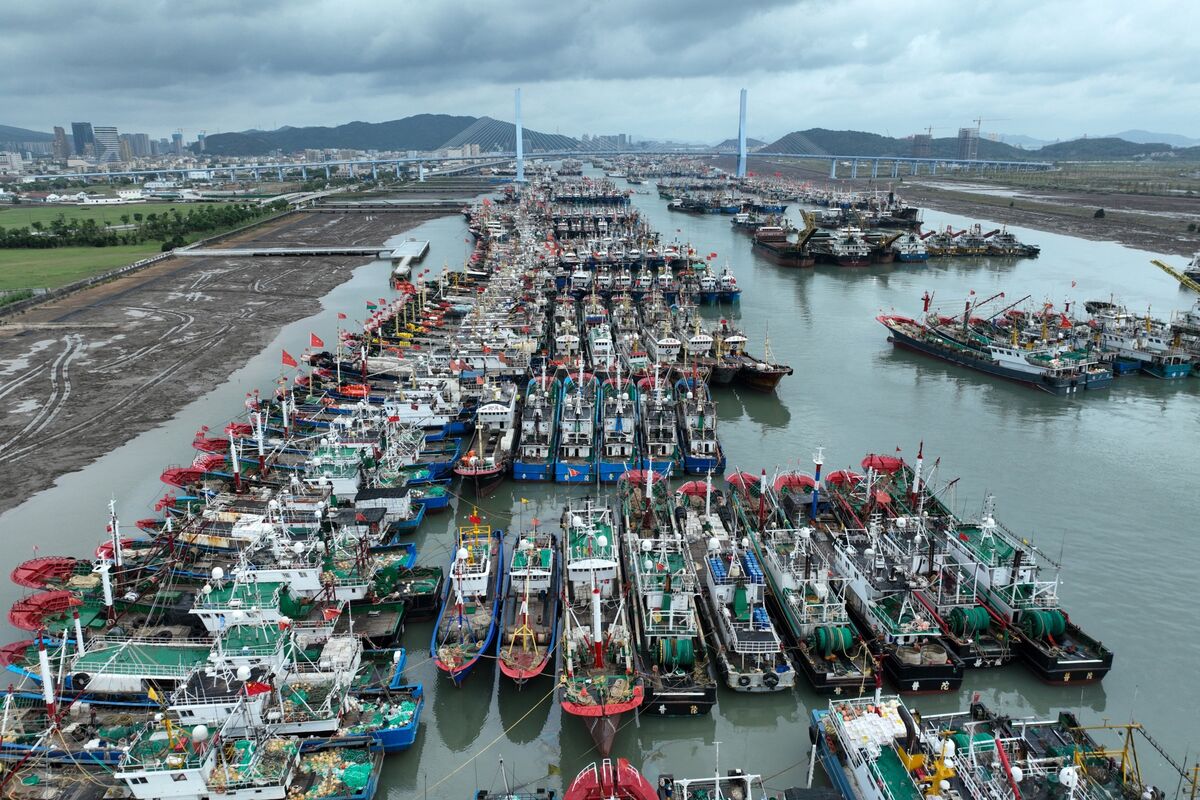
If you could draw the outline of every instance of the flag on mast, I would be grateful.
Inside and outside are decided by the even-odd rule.
[[[298,363],[295,358],[286,351],[286,350],[282,350],[282,364],[286,366],[297,367]]]

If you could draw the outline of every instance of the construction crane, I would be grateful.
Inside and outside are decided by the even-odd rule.
[[[1195,292],[1200,293],[1200,283],[1162,261],[1157,259],[1154,259],[1150,262],[1177,280],[1183,286]]]

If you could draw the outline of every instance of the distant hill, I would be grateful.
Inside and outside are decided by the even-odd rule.
[[[1039,150],[1027,151],[1041,159],[1054,160],[1102,160],[1131,158],[1165,152],[1173,150],[1170,144],[1159,142],[1137,143],[1113,137],[1079,139],[1047,145]]]
[[[815,128],[791,133],[761,148],[765,152],[826,155],[853,155],[887,157],[904,157],[912,155],[912,141],[861,131],[838,131]],[[1031,151],[1024,151],[1003,143],[981,138],[978,143],[978,157],[1010,160],[1029,159]],[[958,138],[938,138],[931,141],[931,154],[936,157],[951,158],[958,156]]]
[[[11,142],[46,142],[53,141],[54,137],[51,133],[40,132],[22,128],[4,125],[0,125],[0,141]]]
[[[1142,144],[1151,143],[1165,143],[1177,147],[1191,147],[1200,145],[1200,139],[1177,134],[1152,132],[1139,129],[1132,129],[1108,135],[1103,138],[1118,138],[1130,142]]]
[[[714,149],[721,150],[737,150],[739,141],[735,138],[731,138],[723,141],[716,145]],[[767,142],[749,137],[746,138],[747,150],[754,150],[763,147]]]
[[[1175,149],[1163,142],[1138,143],[1110,137],[1079,139],[1055,143],[1032,149],[1020,149],[1007,143],[984,138],[978,141],[977,156],[982,159],[1011,160],[1103,160],[1136,158],[1169,151],[1177,158],[1194,159],[1199,148]],[[763,147],[762,151],[795,154],[836,155],[878,157],[903,157],[912,155],[912,141],[860,131],[836,131],[817,128],[790,133]],[[939,158],[957,158],[959,143],[957,137],[935,138],[931,142],[931,156]]]
[[[1019,134],[1000,134],[999,139],[1001,142],[1022,148],[1039,148],[1053,142],[1052,141]]]
[[[396,120],[376,123],[358,121],[332,127],[285,127],[270,131],[250,131],[209,135],[205,141],[205,153],[219,155],[259,156],[278,150],[288,153],[306,149],[340,148],[362,150],[431,150],[478,143],[483,151],[498,149],[512,151],[515,147],[515,125],[484,117],[420,114]],[[525,145],[530,151],[569,148],[576,144],[572,138],[525,129]]]

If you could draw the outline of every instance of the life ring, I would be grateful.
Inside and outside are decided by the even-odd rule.
[[[751,682],[750,676],[743,674],[738,677],[737,682],[738,686],[744,688],[750,686]]]
[[[779,682],[779,678],[777,674],[773,672],[769,672],[764,675],[763,682],[768,688],[775,688]]]

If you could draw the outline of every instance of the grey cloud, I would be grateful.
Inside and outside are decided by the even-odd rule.
[[[50,0],[5,10],[0,58],[0,122],[42,129],[79,118],[162,134],[173,128],[220,130],[389,119],[421,111],[511,117],[511,89],[524,86],[528,125],[566,133],[619,132],[713,141],[734,132],[737,88],[751,89],[751,134],[769,139],[793,129],[820,126],[909,133],[930,124],[964,125],[976,115],[1006,118],[1003,129],[1049,137],[1141,127],[1200,134],[1196,116],[1200,60],[1189,37],[1200,17],[1195,3],[1094,1],[1085,5],[1024,0],[1004,2],[732,2],[728,0],[583,2],[449,3],[332,0],[84,3]]]

